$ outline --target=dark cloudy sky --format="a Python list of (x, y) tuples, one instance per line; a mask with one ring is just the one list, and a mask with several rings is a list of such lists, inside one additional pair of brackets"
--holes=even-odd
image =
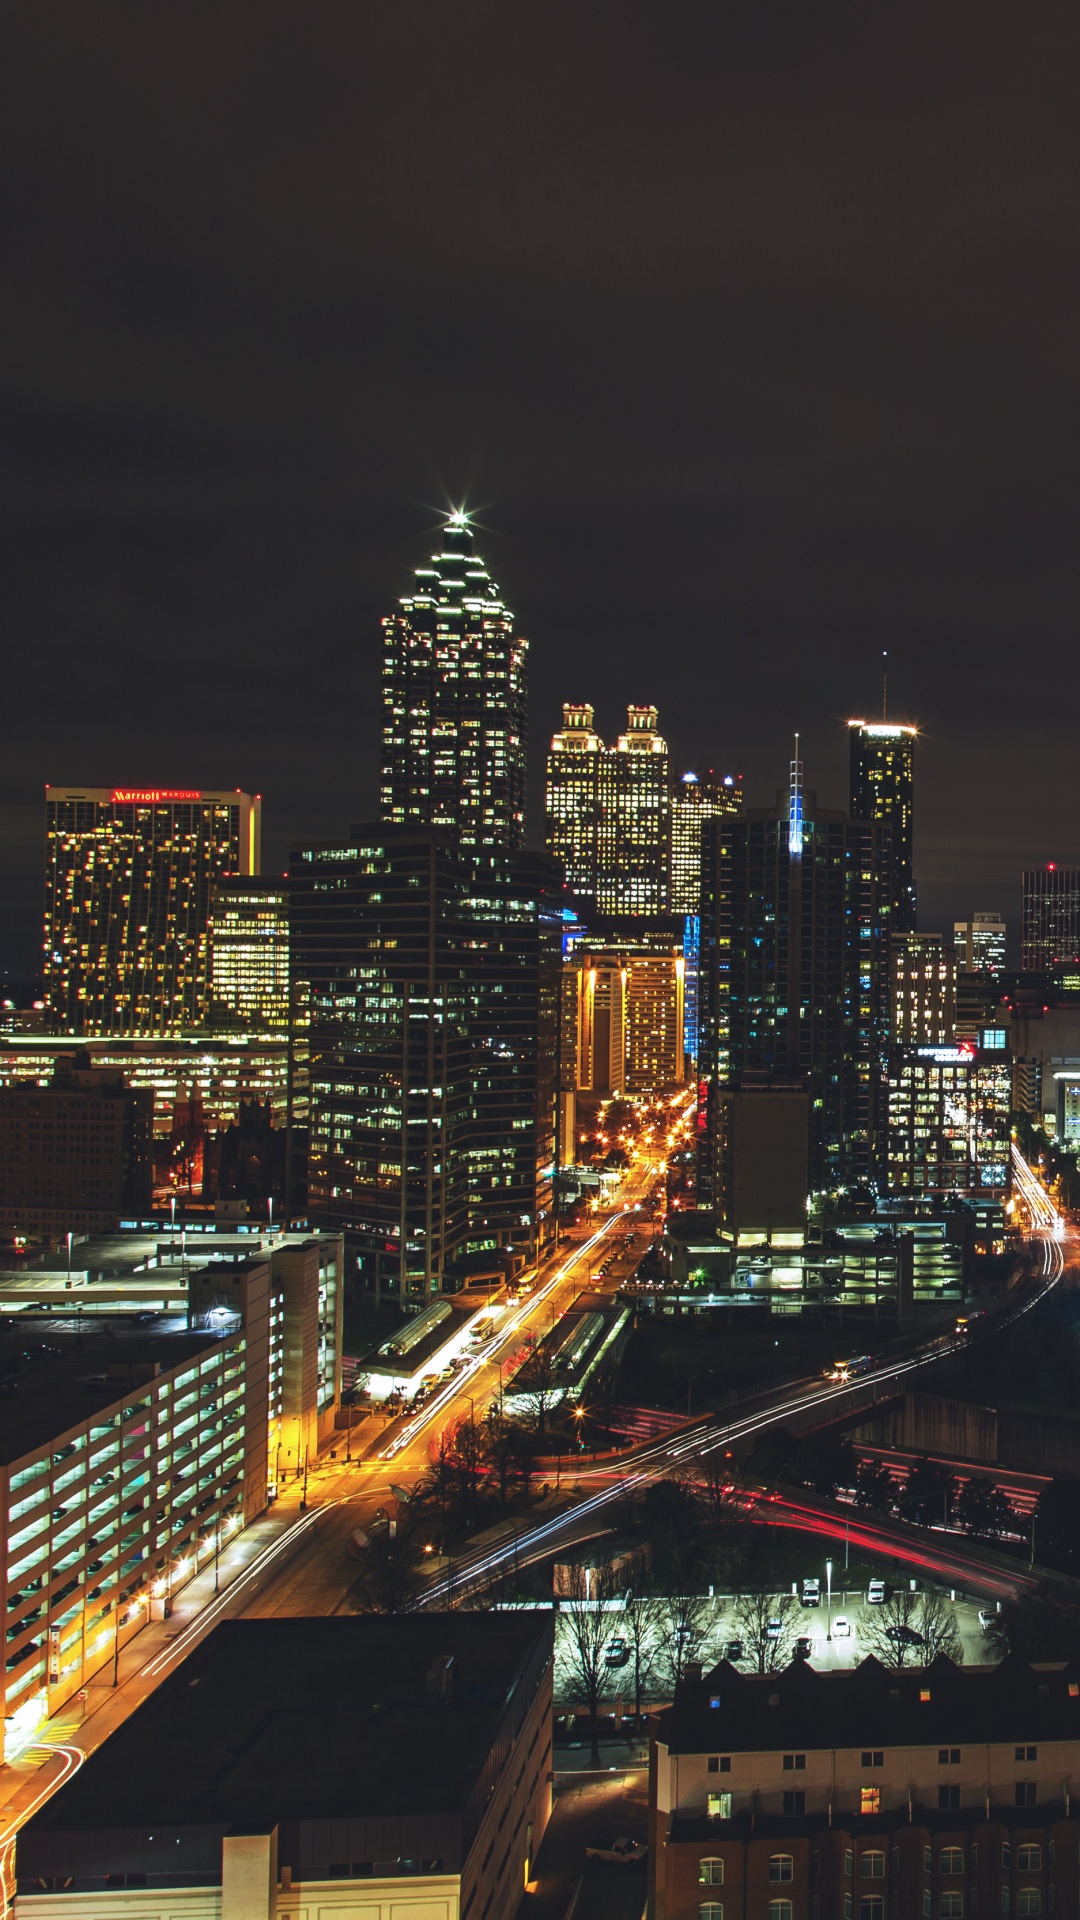
[(246, 785), (264, 792), (267, 851), (278, 865), (291, 838), (332, 834), (374, 807), (379, 619), (427, 552), (440, 508), (465, 499), (485, 529), (480, 545), (532, 644), (533, 834), (539, 833), (543, 749), (563, 698), (592, 698), (612, 734), (628, 700), (655, 700), (678, 760), (743, 770), (751, 801), (769, 800), (801, 728), (809, 783), (843, 804), (847, 715), (876, 705), (885, 646), (894, 712), (921, 722), (917, 859), (926, 925), (983, 907), (1016, 915), (1022, 863), (1080, 858), (1076, 781), (1080, 341), (1080, 13), (1073, 3), (634, 4), (634, 0), (142, 6), (40, 4), (6, 11), (1, 107), (5, 550), (0, 965), (31, 969), (39, 951), (42, 783)]

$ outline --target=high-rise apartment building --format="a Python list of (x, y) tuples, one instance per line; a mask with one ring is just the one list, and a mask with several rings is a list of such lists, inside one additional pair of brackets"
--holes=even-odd
[(381, 817), (387, 824), (428, 826), (451, 831), (463, 848), (518, 847), (524, 832), (527, 641), (514, 633), (514, 619), (475, 549), (466, 515), (450, 514), (430, 565), (415, 570), (413, 589), (400, 601), (400, 611), (384, 619)]
[(593, 898), (597, 895), (598, 837), (600, 810), (600, 762), (607, 749), (594, 727), (594, 708), (587, 704), (563, 703), (563, 728), (553, 736), (547, 762), (546, 793), (546, 844), (549, 852), (563, 863), (567, 887), (575, 894)]
[(220, 881), (212, 888), (210, 908), (211, 975), (209, 1021), (216, 1031), (225, 1026), (252, 1033), (286, 1033), (288, 1026), (288, 918), (286, 885), (253, 876)]
[(657, 730), (657, 708), (649, 706), (629, 706), (626, 732), (618, 737), (615, 748), (602, 755), (599, 765), (600, 813), (598, 836), (597, 904), (602, 914), (657, 915), (668, 911), (669, 886), (671, 797), (669, 747)]
[(46, 790), (47, 848), (44, 973), (47, 1022), (53, 1032), (75, 1035), (169, 1035), (204, 1024), (210, 999), (210, 903), (212, 887), (228, 876), (256, 874), (259, 866), (260, 798), (239, 792), (120, 788), (102, 789), (49, 786)]
[(702, 775), (687, 770), (673, 785), (671, 807), (670, 912), (695, 916), (700, 910), (702, 855), (702, 831), (706, 823), (716, 818), (737, 816), (742, 808), (742, 775), (718, 776), (710, 770)]
[(1042, 972), (1063, 964), (1073, 965), (1080, 961), (1080, 869), (1049, 863), (1046, 867), (1024, 870), (1021, 966), (1023, 970)]
[(442, 832), (375, 825), (356, 826), (348, 843), (304, 848), (293, 854), (290, 885), (292, 994), (295, 1013), (293, 1123), (308, 1132), (308, 1209), (316, 1224), (345, 1229), (356, 1239), (363, 1283), (412, 1304), (454, 1285), (453, 1265), (469, 1252), (516, 1244), (532, 1250), (550, 1225), (560, 933), (557, 872), (544, 856), (494, 851), (468, 859)]
[(909, 933), (892, 939), (890, 959), (890, 993), (891, 997), (890, 1040), (898, 1046), (952, 1045), (955, 1029), (957, 968), (955, 956), (939, 935)]
[(892, 896), (888, 903), (890, 927), (900, 933), (913, 931), (916, 924), (916, 893), (914, 873), (914, 798), (913, 761), (917, 730), (914, 726), (850, 720), (850, 818), (872, 821), (888, 829), (891, 837)]
[(750, 1072), (805, 1084), (810, 1100), (810, 1185), (815, 1191), (867, 1178), (873, 1172), (880, 1128), (880, 1089), (887, 1010), (887, 931), (892, 892), (888, 828), (816, 807), (816, 797), (802, 790), (802, 762), (793, 761), (791, 789), (773, 809), (752, 810), (740, 819), (714, 821), (705, 831), (700, 1010), (699, 1193), (704, 1204), (715, 1203), (717, 1091), (724, 1082)]
[(1001, 972), (1006, 966), (1006, 923), (999, 914), (990, 912), (976, 912), (970, 920), (954, 923), (954, 943), (958, 968), (970, 972)]
[(565, 965), (564, 998), (575, 1007), (576, 1087), (581, 1092), (651, 1094), (683, 1084), (685, 1072), (684, 1041), (684, 990), (685, 960), (680, 943), (659, 932), (636, 939), (577, 942)]

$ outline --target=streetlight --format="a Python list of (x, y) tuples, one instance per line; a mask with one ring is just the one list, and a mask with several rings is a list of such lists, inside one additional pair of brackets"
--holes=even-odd
[(827, 1642), (831, 1642), (831, 1587), (833, 1563), (830, 1557), (826, 1562), (827, 1596)]

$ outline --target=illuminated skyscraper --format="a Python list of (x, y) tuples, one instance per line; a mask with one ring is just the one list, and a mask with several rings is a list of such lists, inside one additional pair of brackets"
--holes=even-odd
[(361, 1284), (413, 1305), (457, 1284), (456, 1266), (468, 1254), (517, 1245), (531, 1258), (551, 1230), (556, 1048), (561, 931), (557, 869), (543, 855), (496, 850), (464, 857), (451, 835), (428, 828), (358, 824), (345, 842), (295, 850), (290, 880), (292, 1002), (298, 1023), (294, 1032), (293, 1124), (309, 1132), (308, 1208), (314, 1224), (346, 1229), (356, 1244)]
[(77, 1035), (170, 1035), (205, 1023), (210, 997), (210, 902), (212, 886), (227, 876), (256, 874), (259, 863), (261, 798), (240, 792), (120, 788), (102, 789), (46, 788), (47, 838), (45, 934), (45, 992), (48, 1024), (53, 1032)]
[(700, 910), (702, 852), (702, 829), (707, 821), (723, 816), (735, 817), (742, 809), (742, 775), (719, 776), (711, 771), (701, 775), (688, 770), (674, 785), (672, 794), (670, 888), (670, 912), (690, 915), (698, 914)]
[(657, 732), (657, 708), (649, 706), (629, 706), (627, 730), (599, 759), (599, 811), (596, 902), (602, 914), (656, 915), (668, 911), (671, 813), (670, 764), (667, 743)]
[(594, 728), (594, 708), (587, 704), (563, 703), (563, 729), (553, 737), (547, 763), (546, 796), (546, 844), (549, 852), (562, 862), (568, 887), (576, 894), (596, 898), (600, 804), (600, 763), (607, 750)]
[(1024, 870), (1021, 968), (1028, 971), (1046, 971), (1060, 964), (1075, 964), (1080, 958), (1080, 869), (1049, 863), (1046, 867)]
[(999, 972), (1005, 968), (1007, 926), (1000, 914), (993, 912), (976, 912), (971, 920), (954, 923), (954, 942), (958, 967), (973, 972)]
[(473, 546), (473, 535), (463, 512), (448, 517), (430, 566), (416, 569), (413, 590), (401, 600), (399, 612), (384, 619), (381, 817), (387, 824), (432, 826), (450, 831), (464, 848), (519, 847), (523, 837), (525, 800), (526, 641), (514, 635), (513, 617)]
[(247, 1032), (286, 1032), (288, 1027), (289, 960), (287, 890), (285, 883), (246, 877), (221, 881), (213, 887), (211, 897), (211, 991), (210, 1022), (217, 1031), (223, 1026), (238, 1027)]
[(903, 933), (914, 931), (916, 923), (916, 895), (913, 854), (913, 756), (917, 730), (914, 726), (849, 720), (851, 761), (850, 788), (850, 814), (853, 819), (873, 821), (888, 828), (891, 836), (892, 896), (888, 903), (891, 929)]

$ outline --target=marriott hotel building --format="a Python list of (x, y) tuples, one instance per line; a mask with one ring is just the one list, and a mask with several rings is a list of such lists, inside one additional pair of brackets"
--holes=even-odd
[(125, 788), (103, 789), (49, 786), (46, 790), (47, 846), (44, 970), (47, 1022), (53, 1032), (84, 1036), (166, 1036), (203, 1024), (211, 992), (209, 943), (211, 889), (227, 878), (258, 873), (261, 799), (241, 792)]

